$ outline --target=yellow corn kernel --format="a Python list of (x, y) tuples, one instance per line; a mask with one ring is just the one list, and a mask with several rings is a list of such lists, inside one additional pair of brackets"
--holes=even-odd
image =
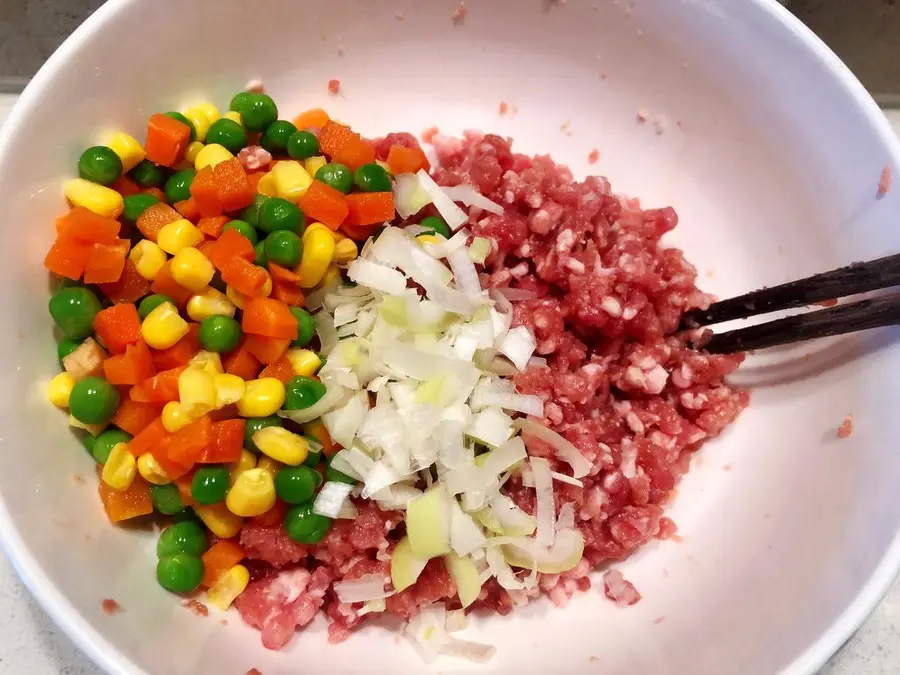
[(434, 234), (421, 234), (416, 237), (416, 241), (423, 246), (427, 244), (438, 245), (446, 241), (442, 236)]
[(69, 372), (60, 372), (49, 382), (47, 395), (49, 402), (53, 405), (59, 408), (67, 408), (69, 404), (69, 399), (73, 388), (76, 382), (75, 378)]
[(239, 376), (227, 373), (218, 373), (213, 376), (213, 379), (216, 392), (216, 409), (220, 409), (228, 405), (235, 404), (243, 397), (245, 390), (245, 382)]
[(257, 186), (257, 193), (270, 197), (277, 196), (277, 190), (273, 173), (271, 170), (259, 179)]
[(194, 321), (199, 322), (206, 318), (216, 315), (221, 315), (233, 317), (236, 310), (235, 304), (229, 300), (225, 294), (215, 288), (209, 287), (199, 293), (194, 295), (188, 300), (187, 307), (187, 314)]
[(238, 564), (231, 568), (216, 581), (207, 591), (207, 601), (214, 606), (223, 611), (227, 610), (236, 598), (241, 593), (245, 590), (249, 583), (250, 577), (249, 571), (245, 566)]
[(274, 481), (274, 479), (280, 469), (284, 466), (282, 463), (264, 455), (259, 457), (255, 468), (256, 468), (269, 472)]
[(243, 309), (246, 301), (246, 296), (236, 289), (231, 286), (226, 286), (226, 290), (225, 292), (227, 299), (233, 303), (237, 309)]
[(225, 372), (222, 363), (220, 354), (204, 350), (200, 350), (190, 359), (189, 366), (197, 368), (211, 375), (221, 374)]
[(288, 160), (279, 162), (271, 171), (273, 178), (277, 195), (282, 198), (295, 203), (305, 195), (313, 179), (299, 161)]
[(264, 427), (253, 434), (252, 439), (254, 444), (266, 455), (278, 461), (291, 466), (297, 466), (305, 460), (309, 451), (309, 444), (305, 438), (282, 427)]
[(312, 377), (321, 365), (321, 358), (314, 352), (308, 349), (294, 348), (286, 351), (286, 356), (291, 364), (294, 373), (298, 376)]
[(220, 502), (210, 505), (205, 505), (195, 504), (193, 508), (196, 514), (212, 533), (221, 539), (227, 539), (236, 536), (239, 532), (243, 524), (243, 519), (230, 512), (224, 502)]
[(143, 321), (141, 325), (141, 334), (145, 342), (154, 349), (167, 349), (175, 344), (189, 332), (189, 325), (180, 315), (176, 307), (169, 302), (165, 302), (152, 310)]
[(154, 485), (163, 485), (171, 483), (171, 479), (162, 468), (150, 452), (146, 452), (137, 458), (137, 469), (139, 474), (148, 482)]
[(231, 152), (221, 145), (217, 144), (206, 144), (197, 154), (194, 161), (195, 169), (199, 171), (207, 166), (214, 167), (218, 164), (234, 157)]
[(213, 410), (216, 404), (216, 391), (213, 376), (209, 373), (194, 367), (188, 367), (179, 374), (178, 383), (179, 398), (182, 409), (188, 417), (195, 419)]
[(204, 103), (186, 109), (183, 113), (190, 122), (194, 128), (197, 141), (205, 141), (208, 130), (211, 124), (220, 117), (218, 109), (210, 103)]
[(177, 284), (195, 293), (199, 293), (205, 290), (215, 273), (215, 267), (204, 254), (194, 247), (188, 247), (180, 250), (175, 254), (171, 262), (170, 273)]
[(237, 123), (243, 125), (242, 117), (240, 113), (236, 111), (229, 110), (221, 116)]
[(299, 286), (305, 289), (312, 288), (320, 282), (333, 259), (336, 245), (334, 239), (330, 234), (317, 229), (305, 237), (301, 261), (296, 271), (301, 278)]
[(121, 214), (124, 208), (124, 203), (122, 195), (110, 188), (83, 179), (79, 178), (69, 180), (64, 182), (64, 194), (72, 205), (84, 207), (97, 214), (105, 217), (116, 218)]
[(117, 443), (112, 449), (107, 460), (102, 469), (101, 478), (109, 487), (119, 491), (127, 490), (131, 485), (137, 473), (135, 456), (131, 454), (126, 443)]
[(344, 238), (336, 243), (334, 249), (334, 262), (341, 264), (345, 264), (357, 259), (359, 252), (356, 242), (348, 238)]
[(194, 163), (199, 152), (205, 147), (203, 143), (199, 141), (192, 141), (186, 148), (184, 157), (187, 162)]
[(176, 401), (170, 401), (163, 407), (161, 415), (161, 421), (164, 428), (170, 433), (174, 433), (191, 423), (193, 420), (187, 413), (180, 402)]
[(325, 288), (333, 285), (340, 281), (341, 277), (341, 270), (337, 263), (333, 262), (329, 265), (317, 288)]
[(165, 264), (167, 258), (166, 254), (156, 243), (146, 239), (141, 239), (131, 250), (129, 254), (129, 259), (134, 265), (138, 273), (144, 278), (151, 281), (155, 279), (159, 272)]
[(162, 250), (166, 252), (174, 255), (183, 249), (196, 246), (202, 242), (204, 238), (203, 233), (187, 219), (179, 219), (163, 226), (159, 231), (157, 235), (157, 243)]
[(231, 464), (228, 467), (230, 474), (230, 482), (233, 486), (240, 473), (257, 467), (257, 459), (255, 453), (245, 449), (241, 451), (241, 456), (238, 461)]
[(323, 156), (314, 156), (304, 160), (304, 167), (309, 175), (315, 178), (316, 172), (328, 163), (328, 160)]
[(275, 414), (281, 407), (285, 399), (285, 386), (278, 378), (267, 377), (245, 382), (245, 392), (237, 404), (239, 414), (244, 417), (264, 417)]
[(209, 102), (203, 102), (194, 106), (197, 109), (205, 115), (210, 124), (221, 118), (221, 114), (218, 108), (213, 104)]
[(228, 493), (226, 499), (226, 505), (231, 512), (242, 517), (254, 517), (264, 513), (274, 506), (276, 499), (275, 485), (272, 475), (264, 469), (254, 468), (241, 473)]
[(87, 431), (89, 433), (95, 438), (107, 427), (107, 423), (101, 424), (90, 424), (82, 423), (70, 414), (68, 421), (69, 426)]
[(128, 172), (144, 159), (146, 154), (144, 149), (136, 139), (123, 131), (115, 131), (108, 139), (106, 145), (116, 153), (122, 162), (124, 172)]
[(321, 230), (329, 232), (337, 242), (344, 238), (340, 233), (334, 232), (320, 222), (314, 222), (307, 225), (302, 236), (302, 240), (305, 246), (307, 237), (314, 231)]

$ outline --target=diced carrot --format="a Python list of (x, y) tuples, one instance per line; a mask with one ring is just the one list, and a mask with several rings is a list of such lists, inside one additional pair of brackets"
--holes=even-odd
[(194, 466), (190, 463), (184, 464), (172, 459), (168, 453), (168, 448), (175, 434), (170, 434), (158, 445), (153, 447), (149, 452), (157, 462), (168, 477), (175, 481), (189, 474)]
[(247, 298), (243, 309), (242, 330), (247, 334), (273, 338), (285, 338), (291, 340), (296, 339), (298, 334), (298, 323), (296, 318), (290, 310), (284, 303), (269, 297)]
[(110, 185), (110, 188), (120, 193), (124, 197), (132, 196), (140, 192), (140, 186), (126, 175), (123, 174), (120, 178)]
[(273, 527), (282, 525), (289, 509), (289, 505), (279, 498), (273, 507), (259, 516), (252, 517), (249, 521), (251, 524), (266, 527)]
[(322, 128), (318, 138), (321, 152), (330, 157), (334, 157), (351, 139), (357, 139), (361, 137), (346, 126), (329, 120)]
[(86, 242), (112, 244), (119, 238), (120, 224), (117, 220), (99, 215), (83, 207), (75, 206), (66, 215), (58, 219), (56, 223), (57, 236), (75, 239)]
[(164, 204), (168, 204), (167, 198), (164, 192), (160, 188), (156, 187), (147, 187), (141, 189), (140, 192), (142, 194), (146, 194), (151, 195), (157, 198), (160, 203)]
[(392, 192), (374, 192), (372, 193), (356, 193), (347, 195), (346, 200), (348, 208), (348, 214), (345, 223), (351, 226), (380, 224), (392, 220), (395, 216), (395, 210)]
[(118, 281), (107, 284), (99, 284), (100, 289), (112, 302), (128, 302), (135, 303), (150, 292), (150, 282), (142, 277), (137, 271), (135, 266), (130, 260), (126, 260), (122, 275)]
[(247, 335), (245, 343), (247, 349), (260, 363), (267, 364), (271, 364), (277, 361), (285, 352), (290, 344), (290, 340), (252, 335)]
[(136, 457), (138, 457), (164, 442), (170, 435), (165, 429), (162, 423), (161, 417), (158, 416), (150, 422), (128, 442), (128, 450)]
[(236, 257), (242, 258), (251, 263), (255, 258), (254, 246), (250, 240), (235, 229), (230, 229), (221, 233), (207, 256), (214, 266), (221, 271), (227, 265), (229, 261)]
[(420, 148), (408, 148), (399, 144), (395, 144), (391, 146), (386, 160), (392, 174), (397, 175), (403, 173), (414, 173), (423, 168), (427, 170), (430, 166), (426, 156)]
[(195, 176), (190, 187), (191, 195), (195, 202), (199, 213), (201, 217), (214, 217), (222, 214), (223, 208), (220, 199), (217, 187), (213, 168), (209, 166), (202, 168)]
[(177, 202), (174, 205), (175, 210), (184, 218), (196, 223), (200, 217), (200, 212), (195, 200), (191, 196), (191, 198)]
[(123, 491), (115, 490), (102, 481), (99, 482), (98, 492), (105, 511), (110, 521), (114, 523), (153, 513), (153, 505), (148, 484), (142, 477), (135, 477), (129, 488)]
[(171, 260), (168, 260), (160, 270), (150, 287), (153, 293), (163, 294), (171, 298), (179, 307), (183, 307), (191, 296), (192, 292), (178, 284), (171, 275)]
[(301, 280), (300, 276), (294, 271), (271, 262), (268, 262), (268, 268), (274, 282), (276, 280), (288, 282), (288, 283), (299, 284)]
[(304, 305), (305, 301), (305, 296), (299, 287), (294, 284), (278, 280), (273, 280), (273, 289), (271, 297), (287, 305), (299, 307)]
[(224, 358), (223, 365), (227, 373), (233, 374), (245, 380), (255, 379), (259, 373), (260, 361), (246, 348), (246, 339), (243, 339), (237, 348)]
[(380, 224), (366, 225), (351, 225), (345, 222), (341, 226), (340, 230), (350, 238), (358, 242), (365, 242), (380, 226)]
[(259, 374), (259, 378), (272, 377), (280, 380), (286, 384), (295, 374), (291, 363), (284, 354), (276, 361), (266, 366)]
[(216, 165), (214, 169), (214, 175), (221, 204), (224, 211), (233, 211), (245, 208), (253, 201), (255, 192), (251, 186), (243, 166), (236, 156)]
[(185, 367), (177, 367), (162, 371), (136, 385), (130, 390), (129, 395), (134, 401), (147, 402), (163, 405), (169, 401), (179, 401), (178, 378)]
[(254, 194), (256, 195), (259, 182), (268, 172), (266, 171), (255, 171), (248, 174), (247, 178), (251, 188)]
[(121, 239), (111, 244), (104, 244), (96, 243), (92, 245), (91, 253), (84, 271), (84, 283), (114, 283), (121, 277), (130, 247), (130, 241), (126, 239)]
[(348, 207), (346, 197), (343, 193), (320, 181), (314, 180), (299, 203), (301, 209), (308, 218), (323, 223), (332, 230), (337, 230), (348, 214)]
[(235, 462), (240, 459), (244, 441), (245, 419), (229, 419), (212, 423), (212, 439), (199, 463), (226, 463)]
[(48, 252), (44, 260), (45, 267), (54, 274), (74, 280), (79, 280), (83, 275), (92, 251), (93, 244), (70, 238), (58, 237)]
[(190, 471), (174, 480), (173, 479), (173, 484), (177, 487), (183, 506), (193, 506), (195, 503), (192, 493), (192, 486), (194, 471)]
[(205, 235), (214, 239), (219, 237), (225, 224), (231, 219), (226, 216), (216, 216), (212, 217), (200, 218), (197, 224), (198, 229)]
[(223, 281), (248, 297), (257, 297), (263, 295), (263, 290), (269, 277), (266, 270), (240, 257), (233, 257), (227, 261), (219, 268)]
[(201, 557), (204, 563), (204, 573), (201, 585), (211, 587), (228, 571), (246, 557), (244, 550), (235, 542), (227, 539), (218, 541), (203, 553)]
[(315, 108), (302, 112), (293, 119), (294, 126), (299, 130), (314, 128), (321, 130), (331, 120), (326, 111), (320, 108)]
[(374, 144), (367, 140), (355, 137), (348, 140), (335, 154), (332, 161), (346, 165), (352, 170), (355, 170), (361, 166), (375, 161), (375, 149)]
[(136, 221), (136, 225), (139, 231), (149, 240), (156, 242), (159, 230), (164, 226), (170, 223), (183, 218), (176, 210), (161, 202), (147, 207), (141, 214)]
[(323, 451), (328, 458), (337, 452), (340, 448), (332, 440), (325, 426), (320, 420), (317, 420), (303, 425), (303, 429), (304, 433), (313, 437), (323, 446)]
[(151, 349), (152, 359), (158, 370), (168, 370), (187, 365), (191, 358), (195, 356), (200, 349), (200, 344), (198, 334), (200, 324), (192, 323), (189, 326), (189, 332), (171, 347), (161, 350)]
[(160, 408), (153, 404), (134, 401), (127, 396), (122, 396), (120, 405), (110, 423), (135, 437), (160, 415)]
[(104, 361), (103, 366), (105, 378), (112, 384), (121, 385), (136, 385), (154, 376), (157, 370), (152, 358), (149, 347), (142, 340), (136, 343), (127, 345), (125, 353), (112, 356)]
[(181, 159), (190, 140), (190, 128), (182, 122), (157, 112), (149, 118), (145, 150), (147, 159), (157, 164), (168, 167), (172, 167)]
[(127, 346), (141, 341), (141, 322), (135, 305), (131, 303), (120, 303), (102, 310), (96, 314), (93, 323), (94, 331), (109, 351), (118, 354), (124, 353)]
[(173, 434), (168, 442), (167, 453), (168, 457), (171, 461), (184, 465), (197, 463), (203, 456), (213, 440), (213, 426), (209, 416), (204, 415)]

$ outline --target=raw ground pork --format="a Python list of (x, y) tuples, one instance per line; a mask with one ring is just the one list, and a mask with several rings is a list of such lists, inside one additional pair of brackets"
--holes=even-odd
[[(590, 571), (597, 566), (622, 560), (653, 538), (674, 537), (675, 525), (663, 515), (663, 508), (700, 445), (721, 432), (749, 402), (748, 393), (729, 388), (722, 380), (740, 364), (742, 356), (712, 356), (694, 351), (673, 335), (683, 311), (708, 305), (712, 298), (695, 288), (696, 271), (679, 250), (659, 246), (659, 239), (679, 221), (673, 208), (643, 210), (637, 200), (613, 196), (608, 180), (596, 176), (576, 183), (568, 169), (540, 156), (533, 158), (511, 152), (509, 140), (470, 132), (462, 141), (437, 135), (433, 140), (441, 164), (433, 176), (442, 186), (469, 184), (507, 209), (502, 216), (471, 210), (469, 229), (494, 243), (481, 280), (485, 288), (516, 288), (533, 292), (534, 298), (514, 303), (514, 325), (527, 325), (538, 338), (537, 355), (546, 358), (549, 368), (532, 368), (514, 379), (520, 392), (540, 395), (545, 401), (546, 424), (572, 442), (594, 465), (582, 488), (556, 482), (557, 509), (570, 502), (585, 542), (584, 560), (574, 569), (561, 575), (541, 575), (537, 589), (510, 593), (489, 579), (474, 606), (505, 613), (544, 593), (558, 606), (564, 606), (575, 591), (591, 588)], [(333, 582), (372, 573), (389, 574), (390, 551), (402, 534), (402, 514), (381, 512), (374, 504), (360, 502), (356, 521), (337, 520), (321, 544), (308, 547), (291, 542), (279, 527), (245, 526), (240, 538), (251, 558), (260, 561), (254, 569), (255, 579), (235, 603), (245, 621), (261, 630), (264, 646), (277, 650), (321, 610), (330, 618), (329, 641), (340, 642), (371, 613), (361, 615), (362, 605), (340, 604), (330, 586)], [(414, 586), (386, 600), (386, 612), (406, 619), (424, 605), (440, 601), (456, 606), (454, 585), (440, 560), (432, 560)], [(621, 575), (606, 576), (605, 593), (622, 605), (638, 601), (640, 595)], [(535, 492), (513, 477), (506, 485), (509, 494), (526, 512), (535, 513)], [(549, 457), (553, 470), (568, 473), (568, 465), (556, 459), (550, 447), (526, 436), (529, 454)], [(413, 135), (401, 133), (375, 141), (380, 160), (394, 143), (418, 147)]]

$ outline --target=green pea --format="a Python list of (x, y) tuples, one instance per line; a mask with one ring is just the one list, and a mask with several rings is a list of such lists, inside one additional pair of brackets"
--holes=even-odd
[(229, 110), (235, 111), (240, 113), (248, 107), (254, 93), (247, 91), (242, 91), (233, 96), (229, 105)]
[(283, 410), (295, 410), (308, 408), (320, 400), (326, 394), (326, 387), (320, 381), (304, 376), (295, 376), (289, 380), (285, 386), (286, 390), (285, 402), (283, 406)]
[(189, 199), (191, 196), (190, 188), (196, 174), (195, 169), (186, 169), (175, 173), (167, 181), (165, 187), (165, 193), (167, 201), (171, 204)]
[(278, 230), (268, 235), (265, 241), (265, 253), (267, 260), (283, 267), (292, 267), (298, 264), (301, 258), (303, 249), (301, 240), (299, 236), (293, 232), (285, 230)]
[(127, 443), (132, 439), (131, 435), (121, 430), (115, 428), (111, 428), (104, 431), (97, 436), (92, 451), (92, 455), (98, 464), (105, 464), (108, 460), (109, 455), (115, 445), (122, 443)]
[(62, 333), (64, 337), (76, 340), (84, 339), (93, 333), (93, 320), (102, 307), (96, 295), (86, 287), (75, 286), (59, 289), (49, 300), (49, 312)]
[(60, 361), (61, 361), (67, 356), (72, 353), (81, 345), (82, 341), (64, 338), (57, 344), (57, 354)]
[(273, 123), (277, 120), (278, 116), (277, 106), (272, 98), (266, 94), (254, 92), (246, 92), (246, 96), (236, 96), (231, 102), (238, 105), (236, 109), (241, 115), (243, 123), (250, 132), (263, 132)]
[(309, 131), (303, 130), (299, 130), (292, 134), (287, 143), (286, 150), (291, 159), (300, 160), (315, 156), (319, 153), (319, 143), (317, 137)]
[(206, 465), (196, 470), (191, 483), (191, 495), (197, 503), (205, 505), (217, 503), (224, 500), (230, 487), (230, 474), (225, 466)]
[(176, 120), (186, 125), (190, 130), (189, 140), (192, 142), (196, 140), (196, 131), (193, 124), (186, 116), (179, 112), (175, 111), (165, 112), (164, 115)]
[(123, 174), (123, 164), (118, 155), (111, 148), (104, 146), (92, 146), (84, 151), (78, 161), (78, 170), (80, 178), (96, 183), (107, 186), (115, 182)]
[(202, 522), (192, 507), (184, 507), (183, 509), (173, 514), (173, 522), (177, 523), (189, 521), (199, 523), (197, 524), (202, 524)]
[(291, 122), (283, 120), (278, 120), (269, 125), (262, 137), (260, 143), (263, 148), (273, 154), (279, 153), (283, 154), (287, 152), (288, 143), (290, 138), (297, 132), (296, 128)]
[(78, 430), (80, 433), (80, 440), (83, 446), (87, 451), (87, 452), (93, 456), (93, 452), (96, 442), (95, 437), (90, 434), (85, 432), (82, 430)]
[(200, 343), (204, 350), (219, 353), (223, 353), (231, 351), (237, 347), (243, 334), (240, 323), (233, 318), (225, 315), (214, 315), (203, 319), (200, 323), (198, 334)]
[(159, 187), (164, 183), (167, 173), (165, 169), (145, 159), (136, 165), (129, 173), (130, 177), (141, 186), (146, 188), (151, 187)]
[(245, 128), (233, 120), (226, 118), (220, 118), (211, 124), (207, 132), (206, 139), (206, 144), (218, 144), (228, 149), (231, 153), (236, 154), (244, 147), (248, 144), (248, 137)]
[(304, 347), (309, 344), (316, 332), (316, 326), (315, 319), (303, 308), (290, 306), (290, 310), (297, 320), (298, 324), (298, 336), (291, 344), (292, 347)]
[(276, 415), (266, 417), (248, 418), (245, 425), (245, 432), (244, 447), (248, 450), (255, 452), (261, 452), (255, 444), (252, 439), (254, 434), (261, 429), (269, 427), (283, 427), (282, 419)]
[(374, 162), (369, 164), (365, 164), (356, 169), (353, 177), (354, 183), (358, 189), (364, 192), (389, 192), (393, 189), (392, 182), (386, 170)]
[(201, 556), (207, 549), (208, 542), (205, 529), (195, 521), (186, 521), (171, 525), (162, 532), (157, 543), (157, 554), (160, 558), (181, 553), (185, 553), (194, 556)]
[(332, 467), (330, 460), (327, 460), (325, 476), (327, 481), (339, 482), (354, 485), (358, 482), (354, 478)]
[(437, 216), (429, 216), (420, 221), (420, 226), (427, 229), (429, 231), (440, 235), (448, 239), (453, 235), (449, 227), (443, 219)]
[(316, 490), (321, 484), (323, 480), (321, 475), (313, 469), (303, 466), (285, 466), (277, 474), (275, 480), (275, 487), (277, 496), (288, 503), (295, 504), (302, 504), (312, 499)]
[(149, 487), (152, 503), (156, 511), (165, 515), (173, 515), (179, 513), (184, 507), (179, 489), (172, 483), (162, 485), (150, 485)]
[(265, 244), (265, 240), (259, 242), (254, 246), (255, 256), (254, 264), (267, 269), (268, 263), (268, 258), (266, 254)]
[(332, 524), (332, 519), (313, 512), (313, 504), (307, 503), (293, 507), (287, 514), (284, 523), (285, 530), (290, 538), (297, 542), (307, 544), (317, 544), (322, 540)]
[(287, 230), (301, 235), (306, 224), (304, 215), (296, 205), (282, 198), (272, 196), (261, 207), (259, 213), (259, 228), (268, 233), (280, 230)]
[(120, 402), (120, 396), (118, 390), (103, 378), (91, 376), (79, 381), (75, 384), (70, 395), (70, 412), (74, 418), (85, 424), (104, 424), (112, 418)]
[(205, 567), (203, 560), (199, 557), (181, 553), (160, 558), (157, 565), (157, 580), (162, 587), (172, 592), (183, 594), (189, 594), (198, 588), (204, 575)]
[(259, 215), (261, 207), (270, 199), (267, 195), (258, 194), (254, 197), (254, 201), (241, 213), (241, 218), (255, 228), (259, 226)]
[(130, 195), (124, 198), (123, 220), (134, 223), (145, 210), (151, 206), (159, 202), (158, 198), (155, 195), (139, 193), (139, 194)]
[(165, 303), (169, 303), (175, 306), (176, 304), (169, 296), (162, 294), (153, 294), (141, 300), (137, 308), (139, 316), (143, 321), (151, 312), (159, 306)]
[(321, 167), (315, 174), (315, 179), (320, 181), (341, 192), (346, 194), (350, 192), (353, 185), (353, 175), (349, 167), (338, 163), (328, 163)]
[(223, 231), (230, 229), (236, 230), (240, 234), (247, 238), (254, 246), (258, 243), (258, 238), (256, 230), (251, 224), (244, 220), (234, 219), (225, 224), (222, 230)]

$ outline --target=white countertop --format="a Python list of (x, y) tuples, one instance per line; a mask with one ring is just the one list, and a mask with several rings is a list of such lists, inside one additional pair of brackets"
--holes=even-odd
[[(101, 671), (59, 630), (33, 599), (18, 578), (6, 558), (0, 552), (0, 644), (0, 673), (39, 675), (102, 675)], [(822, 671), (822, 675), (894, 675), (900, 672), (900, 582), (896, 582), (884, 600), (853, 637)], [(14, 100), (14, 96), (0, 94), (0, 123), (4, 120)], [(886, 113), (895, 127), (900, 133), (900, 110)]]

